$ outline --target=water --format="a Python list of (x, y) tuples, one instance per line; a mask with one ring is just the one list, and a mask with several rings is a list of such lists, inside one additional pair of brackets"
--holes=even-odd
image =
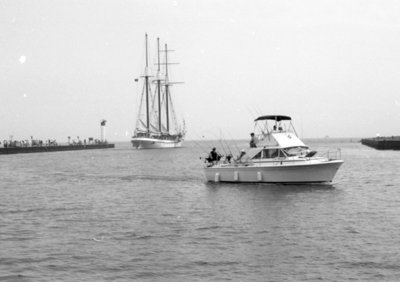
[[(335, 178), (335, 185), (210, 184), (205, 182), (199, 157), (206, 152), (199, 150), (199, 142), (186, 142), (183, 149), (139, 151), (131, 149), (127, 143), (117, 144), (116, 149), (1, 156), (0, 211), (0, 281), (318, 281), (400, 281), (400, 235), (400, 173), (400, 151), (378, 151), (364, 146), (357, 142), (316, 140), (308, 143), (313, 147), (342, 148), (342, 157), (345, 161)], [(208, 149), (213, 144), (201, 142)], [(215, 143), (220, 149), (227, 144)]]

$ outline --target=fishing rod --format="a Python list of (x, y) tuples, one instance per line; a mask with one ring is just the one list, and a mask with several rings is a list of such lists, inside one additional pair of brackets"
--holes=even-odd
[[(193, 140), (193, 141), (198, 148), (202, 151), (208, 153), (208, 150), (204, 148), (204, 146), (199, 142), (195, 140)], [(198, 134), (196, 134), (197, 138), (199, 138)], [(207, 144), (206, 144), (207, 146), (209, 145)]]
[(257, 106), (255, 110), (256, 111), (257, 117), (262, 115), (262, 112)]
[(197, 146), (199, 150), (198, 150), (194, 153), (197, 154), (199, 156), (199, 160), (204, 161), (204, 162), (209, 158), (210, 152), (209, 152), (203, 148), (202, 148), (198, 142), (194, 141), (195, 145)]
[(215, 146), (213, 144), (209, 144), (204, 138), (206, 137), (203, 135), (201, 136), (197, 136), (199, 139), (200, 140), (206, 144), (206, 146), (211, 147), (211, 148)]
[(223, 141), (224, 139), (225, 145), (229, 151), (229, 154), (232, 155), (233, 155), (231, 149), (229, 145), (224, 137), (222, 137), (222, 133), (221, 131), (221, 136)]
[(257, 118), (259, 116), (256, 110), (256, 114), (255, 116), (252, 109), (250, 109), (247, 105), (246, 107), (248, 112), (250, 112), (250, 114), (253, 120)]
[[(224, 151), (225, 157), (229, 155), (229, 153), (232, 157), (232, 153), (231, 150), (229, 146), (226, 142), (226, 141), (222, 135), (222, 131), (220, 129), (220, 138), (218, 140), (221, 146), (223, 151)], [(214, 134), (213, 136), (215, 137)], [(225, 141), (225, 145), (224, 143)]]
[[(257, 107), (252, 110), (248, 106), (247, 109), (250, 113), (252, 115), (252, 119), (254, 120), (258, 117), (262, 115), (260, 109)], [(254, 132), (256, 132), (258, 128), (259, 133), (260, 131), (263, 138), (264, 138), (265, 132), (266, 130), (268, 133), (268, 129), (264, 127), (261, 126), (260, 123), (256, 123), (256, 121), (254, 127)], [(256, 116), (254, 115), (253, 110), (256, 112)]]
[(225, 157), (227, 154), (227, 153), (225, 149), (224, 145), (222, 141), (222, 133), (220, 129), (220, 138), (219, 136), (218, 140), (221, 146), (223, 151), (224, 151)]
[[(224, 152), (224, 155), (221, 155), (221, 154), (217, 152), (220, 158), (228, 156), (227, 150), (226, 149), (222, 141), (221, 136), (220, 138), (216, 138), (217, 142), (219, 142), (219, 143), (221, 147), (223, 152)], [(209, 144), (205, 139), (204, 141), (208, 147), (209, 145), (211, 149), (212, 148), (218, 147), (213, 144)], [(212, 137), (216, 137), (215, 135), (211, 133)], [(204, 138), (204, 134), (202, 137)]]
[[(211, 144), (204, 139), (204, 134), (203, 136), (200, 137), (202, 138), (203, 138), (202, 142), (204, 142), (208, 148), (212, 148), (217, 147), (213, 144)], [(209, 155), (209, 151), (206, 150), (207, 154), (208, 155)], [(199, 136), (197, 136), (198, 137), (199, 139)]]
[(200, 143), (194, 140), (192, 140), (195, 144), (198, 149), (203, 153), (208, 153), (208, 152), (203, 146), (202, 147)]
[(233, 142), (234, 145), (237, 151), (240, 152), (240, 150), (236, 143), (232, 137), (230, 133), (229, 135), (231, 142)]
[[(190, 146), (190, 151), (191, 151), (193, 155), (200, 155), (199, 158), (201, 160), (206, 160), (209, 155), (209, 153), (199, 142), (195, 140), (190, 140), (196, 145), (194, 146)], [(203, 157), (204, 153), (206, 156), (207, 157)]]

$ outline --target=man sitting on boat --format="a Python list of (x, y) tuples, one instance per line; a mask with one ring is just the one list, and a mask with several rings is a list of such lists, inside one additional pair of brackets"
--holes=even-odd
[(258, 142), (258, 140), (254, 133), (251, 133), (250, 136), (251, 136), (250, 145), (251, 148), (255, 148), (258, 146), (256, 145)]
[(212, 147), (212, 151), (208, 154), (210, 155), (206, 158), (206, 161), (210, 163), (210, 165), (216, 164), (221, 158), (222, 156), (217, 152), (215, 146), (213, 149)]
[(248, 162), (250, 158), (245, 149), (243, 149), (240, 151), (240, 155), (238, 157), (237, 156), (236, 163), (244, 163)]
[(233, 158), (232, 154), (227, 154), (225, 158), (225, 163), (231, 163), (231, 159)]

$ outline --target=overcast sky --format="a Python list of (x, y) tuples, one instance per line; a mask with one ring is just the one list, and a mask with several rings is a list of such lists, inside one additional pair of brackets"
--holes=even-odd
[(92, 137), (99, 138), (100, 133), (99, 124), (101, 119), (107, 119), (107, 140), (128, 142), (133, 133), (141, 87), (133, 80), (142, 73), (144, 61), (144, 34), (149, 33), (150, 50), (154, 58), (157, 37), (175, 51), (170, 58), (180, 64), (171, 68), (171, 79), (185, 83), (173, 86), (172, 92), (177, 114), (186, 121), (187, 139), (228, 137), (246, 139), (253, 128), (253, 120), (260, 114), (282, 114), (292, 116), (297, 130), (303, 138), (324, 137), (367, 137), (377, 135), (400, 135), (400, 1), (346, 0), (342, 1), (306, 0), (298, 1), (270, 0), (198, 0), (142, 0), (88, 0), (70, 1), (34, 0), (0, 0), (0, 140), (8, 139), (11, 134), (16, 139), (29, 139), (31, 135), (39, 139), (55, 139), (64, 143), (68, 136)]

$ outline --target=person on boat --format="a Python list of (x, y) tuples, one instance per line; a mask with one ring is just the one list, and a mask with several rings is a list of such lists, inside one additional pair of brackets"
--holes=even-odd
[(235, 163), (242, 163), (247, 161), (248, 160), (248, 156), (246, 155), (246, 151), (245, 149), (241, 149), (240, 154), (235, 160)]
[(250, 143), (250, 147), (253, 148), (257, 147), (258, 140), (254, 133), (252, 133), (250, 134), (251, 138)]
[(208, 155), (208, 157), (206, 159), (207, 163), (208, 161), (208, 166), (212, 166), (218, 162), (221, 158), (222, 157), (221, 154), (218, 153), (216, 148), (214, 147)]
[(227, 156), (226, 154), (225, 161), (227, 163), (231, 163), (231, 160), (233, 156), (231, 155), (233, 154), (228, 154)]
[(212, 147), (212, 151), (209, 154), (209, 155), (206, 159), (208, 162), (213, 164), (217, 162), (221, 159), (222, 156), (217, 152), (215, 146), (213, 149)]

